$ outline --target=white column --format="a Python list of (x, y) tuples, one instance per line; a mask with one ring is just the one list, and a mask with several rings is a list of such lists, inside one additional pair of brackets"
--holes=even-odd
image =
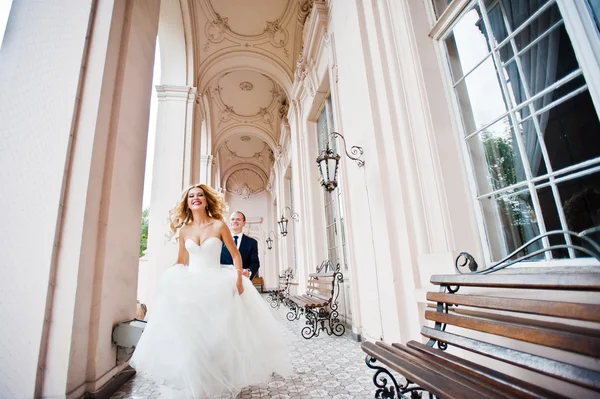
[[(66, 0), (56, 0), (51, 3), (14, 1), (0, 61), (0, 184), (8, 195), (0, 195), (0, 208), (5, 211), (0, 237), (5, 246), (0, 276), (0, 319), (2, 323), (0, 347), (11, 349), (0, 357), (0, 394), (4, 397), (82, 397), (84, 393), (98, 391), (127, 364), (116, 365), (115, 349), (110, 338), (113, 324), (134, 316), (144, 167), (154, 53), (160, 1), (101, 2)], [(29, 99), (36, 97), (34, 113)]]
[(181, 191), (190, 184), (192, 155), (191, 151), (192, 143), (192, 125), (193, 99), (190, 105), (190, 99), (195, 93), (195, 87), (181, 86), (160, 85), (156, 87), (158, 96), (157, 124), (156, 133), (152, 188), (149, 216), (149, 234), (148, 241), (147, 262), (148, 287), (140, 287), (139, 294), (144, 296), (137, 299), (147, 304), (150, 312), (152, 301), (158, 281), (162, 272), (176, 262), (178, 246), (174, 238), (167, 242), (166, 235), (169, 231), (168, 218), (168, 212), (180, 199)]
[(196, 98), (196, 87), (191, 87), (188, 92), (186, 105), (185, 130), (185, 151), (183, 169), (184, 167), (183, 186), (188, 186), (197, 182), (193, 179), (194, 151), (194, 109)]
[(213, 155), (209, 154), (200, 154), (200, 176), (199, 183), (211, 185), (217, 185), (212, 180), (213, 172), (212, 174)]

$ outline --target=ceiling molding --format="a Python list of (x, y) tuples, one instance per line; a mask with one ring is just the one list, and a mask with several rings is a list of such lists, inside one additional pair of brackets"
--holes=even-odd
[[(207, 27), (209, 27), (206, 37), (210, 37), (209, 33), (213, 33), (217, 32), (221, 35), (226, 36), (232, 39), (240, 41), (247, 41), (270, 40), (273, 31), (279, 30), (281, 26), (285, 26), (289, 24), (297, 4), (297, 0), (287, 0), (285, 9), (281, 15), (272, 21), (265, 21), (265, 25), (263, 31), (258, 34), (252, 35), (236, 32), (229, 22), (229, 16), (225, 14), (221, 15), (215, 11), (211, 1), (200, 1), (202, 9), (208, 20)], [(217, 40), (220, 36), (212, 37), (213, 40)], [(281, 2), (285, 0), (277, 0)]]
[(196, 80), (199, 91), (204, 92), (213, 80), (224, 73), (241, 70), (247, 70), (265, 74), (275, 81), (284, 91), (287, 97), (289, 97), (292, 84), (292, 70), (286, 65), (281, 63), (269, 56), (268, 52), (244, 51), (237, 49), (227, 49), (222, 52), (216, 53), (210, 56), (203, 66)]
[(269, 131), (262, 127), (254, 124), (238, 123), (237, 124), (228, 126), (220, 131), (213, 141), (213, 152), (217, 152), (226, 141), (231, 138), (238, 135), (246, 135), (260, 139), (266, 143), (272, 151), (275, 151), (277, 147), (277, 143)]

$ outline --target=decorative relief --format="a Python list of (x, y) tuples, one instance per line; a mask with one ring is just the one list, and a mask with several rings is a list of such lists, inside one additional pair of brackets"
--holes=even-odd
[(286, 29), (281, 26), (279, 19), (272, 22), (268, 21), (266, 26), (263, 32), (267, 33), (270, 39), (270, 43), (276, 48), (280, 48), (284, 47), (287, 43), (289, 38), (289, 35)]
[(228, 18), (223, 18), (217, 13), (215, 13), (216, 19), (212, 21), (209, 21), (205, 27), (205, 32), (207, 37), (210, 42), (216, 43), (221, 42), (224, 38), (226, 31), (230, 30), (228, 23)]
[[(235, 160), (237, 160), (246, 163), (251, 163), (260, 166), (262, 169), (267, 170), (270, 168), (275, 159), (273, 152), (265, 142), (263, 149), (255, 153), (251, 156), (247, 157), (241, 156), (236, 152), (231, 150), (229, 146), (229, 141), (225, 141), (223, 148), (222, 154), (225, 161), (225, 167), (227, 167)], [(246, 136), (241, 136), (244, 137), (250, 137)]]
[[(281, 115), (280, 109), (282, 102), (287, 102), (281, 88), (277, 85), (273, 79), (266, 75), (260, 74), (270, 82), (269, 85), (270, 101), (266, 97), (263, 106), (258, 105), (258, 111), (252, 110), (253, 114), (243, 114), (236, 112), (236, 107), (232, 104), (226, 104), (223, 98), (227, 93), (230, 100), (235, 98), (231, 96), (231, 84), (221, 80), (230, 73), (225, 73), (218, 78), (211, 91), (212, 97), (215, 101), (215, 107), (218, 117), (220, 127), (223, 123), (235, 120), (240, 122), (249, 123), (260, 122), (273, 129), (276, 115)], [(239, 83), (239, 88), (244, 91), (250, 91), (256, 88), (254, 84), (246, 80)]]
[(241, 141), (247, 142), (251, 140), (251, 137), (247, 136), (241, 136)]
[(235, 113), (233, 109), (233, 107), (225, 105), (223, 109), (219, 112), (219, 117), (220, 123), (225, 122), (227, 122), (232, 119), (232, 115), (236, 114)]
[(304, 0), (301, 4), (299, 8), (298, 15), (298, 22), (302, 25), (304, 25), (313, 7), (314, 1), (315, 0)]
[(254, 87), (252, 83), (245, 81), (240, 83), (240, 89), (244, 91), (251, 91)]
[(305, 75), (303, 81), (304, 85), (306, 89), (312, 97), (314, 97), (316, 93), (315, 94), (315, 89), (314, 87), (311, 79)]
[(245, 3), (238, 7), (236, 1), (202, 0), (190, 2), (190, 7), (196, 9), (194, 13), (199, 24), (197, 32), (197, 38), (202, 56), (200, 60), (201, 66), (213, 53), (227, 48), (255, 52), (268, 52), (272, 57), (282, 62), (289, 73), (293, 73), (293, 68), (295, 60), (295, 45), (298, 41), (297, 37), (302, 34), (302, 27), (309, 16), (315, 0), (275, 0), (269, 10), (268, 15), (262, 15), (254, 13), (245, 15), (243, 10), (247, 10), (249, 6)]
[(306, 64), (306, 60), (302, 52), (301, 52), (298, 57), (296, 64), (295, 76), (295, 80), (301, 81), (306, 75), (306, 70), (305, 72)]
[(226, 183), (227, 191), (233, 194), (240, 196), (245, 199), (246, 199), (263, 191), (266, 189), (266, 181), (260, 174), (253, 170), (245, 168), (236, 171), (230, 175)]
[(272, 113), (266, 108), (261, 107), (258, 113), (260, 117), (262, 122), (269, 125), (272, 123), (274, 118)]
[(283, 99), (281, 102), (279, 109), (279, 117), (282, 119), (287, 118), (287, 116), (289, 109), (289, 104), (286, 99)]

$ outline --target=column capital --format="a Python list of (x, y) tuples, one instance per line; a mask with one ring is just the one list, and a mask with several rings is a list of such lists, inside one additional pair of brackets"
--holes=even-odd
[(212, 163), (213, 159), (214, 158), (212, 154), (201, 154), (200, 159), (201, 163), (205, 165), (209, 165)]
[(191, 99), (192, 102), (195, 99), (196, 93), (196, 88), (187, 86), (161, 85), (156, 85), (157, 96), (159, 101), (182, 101), (186, 102)]

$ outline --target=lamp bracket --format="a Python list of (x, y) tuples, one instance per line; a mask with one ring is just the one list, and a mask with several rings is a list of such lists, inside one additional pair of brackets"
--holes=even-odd
[(298, 213), (294, 212), (289, 206), (285, 206), (282, 210), (282, 216), (283, 218), (285, 209), (288, 209), (290, 214), (290, 217), (294, 220), (298, 221), (299, 220), (299, 216)]
[(363, 154), (363, 148), (359, 146), (352, 146), (349, 153), (346, 145), (346, 141), (343, 135), (337, 132), (331, 132), (328, 136), (336, 136), (341, 138), (344, 144), (344, 149), (348, 158), (355, 161), (359, 167), (363, 167), (366, 163), (361, 158)]

